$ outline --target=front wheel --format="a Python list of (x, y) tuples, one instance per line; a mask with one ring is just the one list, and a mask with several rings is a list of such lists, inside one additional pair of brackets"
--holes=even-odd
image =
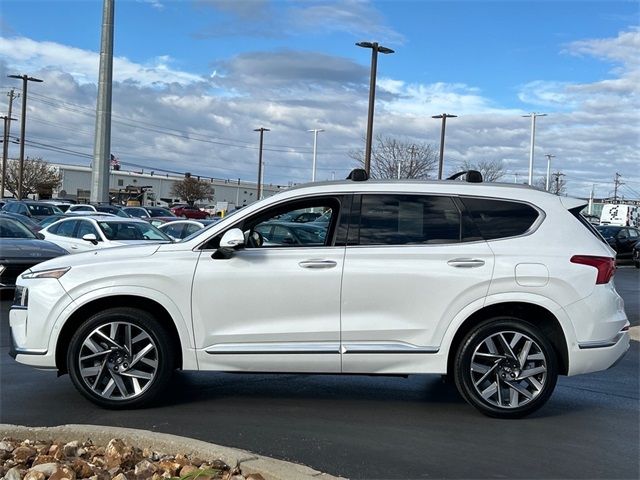
[(71, 379), (75, 387), (87, 398), (98, 405), (109, 408), (129, 408), (141, 406), (151, 401), (162, 391), (169, 381), (174, 367), (174, 358), (171, 354), (171, 341), (166, 331), (148, 312), (134, 308), (120, 307), (106, 310), (94, 315), (81, 325), (71, 339), (67, 355), (67, 364)]
[(531, 414), (546, 403), (554, 389), (558, 373), (556, 354), (550, 343), (538, 328), (531, 324), (518, 319), (501, 317), (488, 320), (473, 328), (466, 336), (460, 345), (455, 358), (454, 371), (456, 386), (462, 396), (482, 413), (491, 417), (504, 418), (518, 418)]

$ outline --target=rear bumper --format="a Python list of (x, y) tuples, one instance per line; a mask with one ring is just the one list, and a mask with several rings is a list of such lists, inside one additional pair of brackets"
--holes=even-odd
[(630, 346), (630, 336), (628, 330), (624, 330), (619, 332), (616, 336), (608, 340), (597, 342), (585, 342), (577, 344), (569, 353), (569, 369), (568, 376), (605, 370), (612, 367), (620, 361), (628, 350)]

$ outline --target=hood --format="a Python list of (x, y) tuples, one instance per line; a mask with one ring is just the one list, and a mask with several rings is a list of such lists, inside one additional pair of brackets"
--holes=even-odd
[(41, 259), (43, 260), (69, 254), (66, 250), (48, 241), (36, 239), (10, 238), (0, 238), (0, 261), (5, 259), (9, 261), (20, 259), (32, 259), (36, 260)]
[(151, 255), (157, 251), (159, 244), (154, 243), (149, 246), (148, 242), (144, 245), (137, 245), (109, 248), (102, 249), (70, 255), (63, 258), (55, 258), (37, 266), (37, 270), (42, 270), (61, 267), (71, 267), (79, 265), (85, 265), (107, 263), (135, 258), (137, 259)]

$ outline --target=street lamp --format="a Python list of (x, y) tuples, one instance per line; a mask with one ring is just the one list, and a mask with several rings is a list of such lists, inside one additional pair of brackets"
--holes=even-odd
[(23, 75), (8, 75), (9, 78), (22, 79), (23, 83), (22, 94), (21, 128), (20, 143), (19, 166), (18, 189), (18, 199), (23, 199), (23, 180), (24, 158), (26, 119), (27, 86), (29, 81), (40, 83), (44, 81), (27, 75)]
[(263, 151), (263, 135), (265, 131), (271, 131), (267, 128), (261, 127), (253, 130), (260, 133), (259, 140), (259, 148), (258, 171), (257, 194), (257, 200), (261, 200), (262, 180), (262, 171), (263, 163), (262, 159)]
[(533, 168), (534, 156), (535, 134), (535, 129), (536, 117), (548, 116), (545, 114), (541, 114), (533, 112), (528, 115), (524, 115), (521, 117), (531, 117), (531, 138), (529, 166), (529, 173), (528, 184), (531, 185), (533, 184)]
[(444, 114), (432, 116), (432, 118), (437, 119), (442, 119), (441, 133), (440, 148), (439, 165), (438, 172), (438, 180), (442, 179), (443, 170), (444, 150), (445, 137), (446, 121), (447, 118), (457, 118), (457, 115), (448, 114), (446, 113), (442, 113)]
[(381, 46), (376, 42), (357, 42), (356, 46), (372, 49), (369, 99), (368, 116), (367, 131), (364, 168), (368, 175), (370, 171), (371, 151), (373, 123), (376, 79), (377, 71), (377, 60), (378, 52), (385, 54), (389, 54), (394, 53), (394, 50)]
[(312, 171), (312, 182), (315, 182), (316, 176), (316, 171), (317, 149), (317, 137), (319, 132), (324, 132), (324, 130), (322, 129), (311, 129), (306, 131), (311, 132), (315, 133), (314, 134), (313, 154)]

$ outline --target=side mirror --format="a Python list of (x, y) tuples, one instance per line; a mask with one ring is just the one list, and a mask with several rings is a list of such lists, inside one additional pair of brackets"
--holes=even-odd
[(234, 228), (227, 231), (223, 236), (220, 241), (220, 248), (236, 248), (244, 245), (245, 241), (244, 235), (242, 231), (238, 228)]
[(36, 235), (36, 237), (41, 240), (44, 240), (45, 238), (44, 234), (43, 234), (39, 232), (38, 232), (34, 234)]
[(97, 245), (98, 241), (96, 235), (91, 233), (87, 234), (85, 234), (82, 238), (83, 240), (91, 242), (93, 245)]

